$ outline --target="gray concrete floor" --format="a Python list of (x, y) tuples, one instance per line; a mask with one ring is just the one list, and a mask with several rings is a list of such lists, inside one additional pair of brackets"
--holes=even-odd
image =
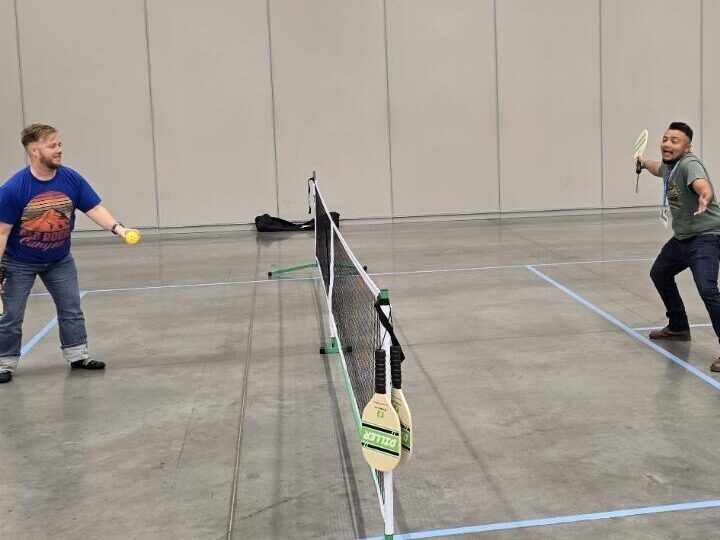
[[(27, 352), (12, 383), (0, 386), (0, 539), (128, 539), (363, 538), (381, 535), (383, 527), (371, 477), (361, 455), (337, 359), (316, 354), (326, 334), (325, 304), (316, 279), (265, 280), (268, 268), (312, 260), (312, 236), (305, 233), (258, 238), (253, 232), (148, 236), (132, 249), (110, 239), (78, 239), (75, 247), (92, 350), (109, 365), (105, 373), (70, 373), (60, 357), (56, 326)], [(709, 508), (520, 528), (516, 522), (720, 499), (720, 470), (715, 455), (720, 445), (720, 391), (528, 270), (524, 264), (544, 264), (539, 270), (630, 328), (664, 325), (663, 309), (647, 273), (666, 236), (655, 215), (646, 214), (342, 227), (347, 240), (381, 287), (390, 289), (396, 323), (405, 348), (404, 385), (416, 422), (416, 457), (396, 472), (396, 528), (399, 537), (454, 537), (490, 539), (718, 539), (720, 508)], [(665, 348), (705, 373), (720, 349), (711, 328), (697, 327), (691, 343), (671, 343)], [(55, 314), (40, 286), (29, 304), (24, 329), (26, 342), (42, 331)], [(688, 274), (678, 279), (693, 324), (709, 322)], [(510, 522), (508, 530), (476, 532), (456, 528)]]

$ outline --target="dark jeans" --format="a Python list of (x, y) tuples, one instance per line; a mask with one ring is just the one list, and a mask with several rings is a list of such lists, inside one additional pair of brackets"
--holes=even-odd
[(664, 245), (651, 270), (650, 276), (666, 308), (666, 314), (669, 320), (669, 328), (674, 331), (689, 330), (689, 325), (685, 309), (675, 281), (675, 275), (688, 268), (691, 270), (696, 286), (709, 314), (716, 335), (720, 338), (720, 293), (717, 282), (720, 259), (720, 235), (705, 234), (692, 237), (685, 240), (671, 239)]
[(56, 306), (61, 345), (63, 349), (80, 346), (87, 343), (87, 339), (84, 316), (81, 307), (77, 271), (71, 254), (60, 261), (46, 264), (32, 264), (20, 262), (5, 255), (1, 264), (7, 268), (8, 275), (2, 295), (4, 310), (0, 323), (0, 364), (8, 363), (7, 368), (11, 370), (21, 354), (22, 326), (28, 297), (37, 276), (42, 280), (53, 299)]

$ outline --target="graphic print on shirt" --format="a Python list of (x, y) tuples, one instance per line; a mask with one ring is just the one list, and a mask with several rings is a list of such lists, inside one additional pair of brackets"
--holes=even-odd
[(668, 187), (667, 199), (669, 207), (674, 211), (679, 210), (680, 206), (680, 191), (678, 187), (674, 181), (670, 181)]
[(25, 246), (45, 251), (63, 246), (69, 240), (71, 232), (71, 220), (74, 209), (74, 205), (69, 197), (63, 193), (55, 191), (49, 191), (38, 195), (28, 202), (23, 211), (20, 224), (20, 243)]

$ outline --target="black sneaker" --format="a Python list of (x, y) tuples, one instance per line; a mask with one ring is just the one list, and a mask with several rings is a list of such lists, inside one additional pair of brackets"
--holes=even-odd
[(78, 360), (71, 363), (71, 369), (75, 370), (75, 369), (98, 370), (105, 368), (105, 362), (99, 361), (92, 359), (86, 359), (84, 360)]
[(0, 384), (10, 382), (12, 379), (12, 372), (8, 371), (0, 371)]

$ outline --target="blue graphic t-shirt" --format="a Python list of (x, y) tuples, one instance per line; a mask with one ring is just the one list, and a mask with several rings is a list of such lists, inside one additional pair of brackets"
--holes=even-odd
[(13, 225), (7, 244), (5, 253), (12, 258), (23, 262), (35, 264), (55, 262), (64, 258), (70, 252), (70, 236), (75, 224), (75, 209), (86, 212), (99, 204), (101, 199), (84, 178), (77, 171), (61, 165), (52, 180), (44, 181), (35, 178), (28, 167), (16, 172), (0, 189), (0, 222)]

